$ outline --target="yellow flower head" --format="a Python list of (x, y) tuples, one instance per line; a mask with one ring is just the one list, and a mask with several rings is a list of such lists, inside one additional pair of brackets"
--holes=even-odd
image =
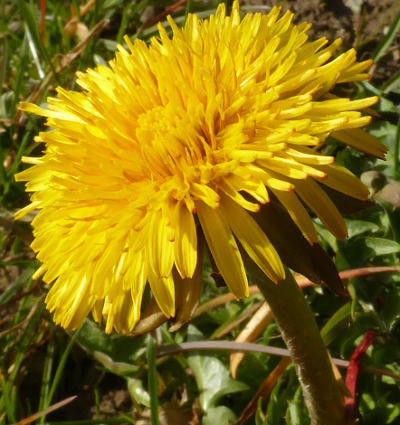
[(285, 273), (280, 256), (258, 221), (259, 211), (273, 199), (287, 212), (311, 247), (319, 241), (306, 207), (313, 211), (337, 238), (346, 237), (346, 227), (340, 214), (324, 189), (328, 187), (357, 199), (367, 199), (368, 191), (352, 173), (333, 163), (335, 158), (321, 155), (317, 150), (329, 135), (362, 151), (382, 157), (386, 148), (359, 128), (371, 119), (358, 111), (375, 103), (375, 97), (352, 101), (329, 93), (335, 84), (366, 79), (371, 60), (358, 63), (353, 48), (331, 60), (340, 43), (340, 39), (329, 45), (325, 38), (309, 43), (306, 34), (310, 24), (293, 25), (290, 12), (280, 17), (280, 8), (273, 8), (268, 15), (250, 14), (241, 19), (237, 0), (230, 16), (226, 15), (223, 3), (214, 15), (204, 21), (191, 14), (182, 30), (169, 18), (172, 36), (159, 24), (159, 36), (146, 43), (125, 38), (129, 51), (119, 45), (115, 60), (78, 74), (79, 92), (57, 88), (57, 98), (48, 98), (48, 110), (23, 102), (19, 108), (45, 117), (52, 130), (40, 133), (35, 140), (45, 144), (45, 154), (39, 158), (25, 158), (25, 162), (35, 165), (16, 176), (33, 193), (30, 205), (17, 213), (17, 219), (35, 209), (40, 210), (32, 223), (34, 230), (33, 248), (42, 264), (36, 276), (43, 274), (44, 282), (53, 283), (46, 300), (49, 310), (54, 312), (55, 321), (65, 327), (77, 327), (91, 311), (96, 320), (106, 319), (106, 331), (131, 332), (140, 316), (142, 296), (147, 281), (162, 313), (168, 318), (175, 314), (175, 282), (179, 280), (190, 286), (198, 263), (198, 236), (203, 233), (215, 263), (228, 286), (237, 298), (248, 296), (248, 284), (239, 247), (275, 282), (282, 280)]

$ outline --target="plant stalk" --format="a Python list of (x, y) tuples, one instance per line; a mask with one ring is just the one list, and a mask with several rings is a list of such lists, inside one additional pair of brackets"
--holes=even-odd
[(279, 326), (283, 338), (291, 355), (303, 392), (304, 397), (313, 425), (345, 425), (345, 414), (344, 399), (339, 385), (334, 376), (331, 361), (310, 308), (289, 270), (286, 270), (286, 279), (276, 284), (271, 281), (255, 267), (250, 267), (253, 278), (270, 307)]

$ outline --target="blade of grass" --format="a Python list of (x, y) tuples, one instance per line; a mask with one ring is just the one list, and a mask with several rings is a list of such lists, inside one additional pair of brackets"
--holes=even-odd
[(397, 126), (395, 139), (394, 144), (394, 150), (393, 154), (394, 158), (393, 167), (393, 176), (394, 180), (399, 180), (400, 178), (400, 172), (399, 165), (400, 157), (399, 159), (400, 149), (400, 114), (399, 116)]
[(36, 23), (35, 18), (31, 10), (29, 3), (23, 0), (18, 0), (18, 4), (20, 12), (24, 20), (27, 29), (29, 29), (33, 42), (41, 57), (46, 63), (50, 68), (58, 84), (61, 84), (57, 75), (53, 64), (48, 55), (47, 51), (42, 42), (40, 38)]
[(0, 61), (1, 65), (0, 70), (0, 88), (2, 88), (5, 80), (5, 76), (7, 75), (8, 55), (8, 37), (4, 35), (3, 38), (1, 53), (1, 59)]
[[(18, 399), (18, 386), (14, 385), (17, 377), (19, 376), (21, 366), (26, 354), (29, 345), (35, 338), (38, 332), (36, 332), (44, 306), (42, 299), (38, 299), (33, 309), (34, 313), (32, 315), (15, 347), (17, 353), (11, 368), (12, 369), (2, 393), (7, 395), (8, 410), (7, 408), (9, 422), (13, 424), (16, 420), (16, 411), (19, 400)], [(23, 300), (20, 305), (23, 305), (26, 300)]]
[(34, 268), (29, 268), (24, 271), (21, 274), (15, 281), (13, 284), (9, 285), (7, 289), (1, 294), (0, 299), (0, 305), (8, 302), (18, 293), (31, 277), (34, 272)]
[(400, 70), (397, 72), (386, 81), (383, 84), (381, 88), (384, 94), (388, 94), (395, 86), (400, 87)]
[(125, 417), (119, 418), (114, 418), (100, 419), (88, 420), (66, 421), (49, 422), (45, 422), (44, 425), (88, 425), (119, 424), (124, 424), (128, 422), (134, 424), (136, 423), (132, 421), (128, 421), (128, 418), (124, 416)]
[(151, 425), (161, 425), (159, 417), (158, 387), (157, 375), (156, 366), (156, 357), (154, 339), (150, 336), (148, 339), (147, 347), (148, 373), (148, 389), (150, 397), (150, 405), (151, 421)]
[[(41, 390), (40, 391), (39, 408), (38, 406), (39, 411), (44, 410), (47, 401), (49, 397), (50, 386), (54, 360), (55, 352), (55, 341), (53, 338), (53, 331), (50, 334), (50, 339), (47, 348), (43, 369)], [(43, 415), (39, 423), (43, 424), (46, 415)]]
[[(69, 341), (61, 357), (56, 370), (48, 395), (47, 399), (44, 401), (43, 406), (45, 409), (49, 407), (51, 403), (54, 396), (56, 390), (58, 386), (61, 381), (62, 374), (63, 374), (67, 359), (76, 340), (82, 327), (79, 327), (75, 332)], [(43, 422), (45, 417), (43, 416)]]
[(27, 321), (27, 325), (18, 343), (17, 348), (18, 353), (17, 353), (13, 364), (12, 371), (9, 377), (8, 383), (11, 387), (14, 383), (17, 376), (27, 348), (31, 340), (33, 340), (36, 335), (35, 330), (40, 319), (41, 313), (43, 312), (45, 305), (43, 302), (43, 296), (36, 301), (36, 302), (31, 311), (31, 316), (29, 321)]
[(378, 63), (380, 59), (384, 56), (397, 34), (400, 28), (400, 13), (398, 13), (386, 35), (384, 36), (373, 53), (372, 56), (376, 64), (377, 63)]
[(185, 21), (189, 13), (191, 13), (193, 4), (193, 0), (187, 0), (187, 2), (185, 12)]
[(0, 338), (1, 338), (14, 332), (28, 324), (31, 319), (35, 313), (36, 311), (35, 307), (34, 309), (32, 309), (26, 318), (26, 319), (14, 326), (9, 329), (3, 330), (5, 331), (0, 332)]
[(72, 402), (77, 399), (77, 395), (74, 395), (54, 404), (46, 409), (40, 411), (22, 420), (15, 424), (13, 425), (27, 425), (33, 422), (37, 419), (43, 417), (49, 413), (59, 409), (64, 406)]
[(3, 190), (3, 195), (6, 196), (10, 188), (10, 183), (14, 180), (14, 175), (17, 171), (20, 165), (21, 159), (24, 154), (26, 154), (26, 149), (30, 140), (31, 140), (32, 132), (33, 128), (32, 121), (29, 121), (27, 125), (21, 142), (19, 146), (13, 162), (11, 166), (7, 172), (7, 180), (5, 186)]
[(41, 79), (43, 79), (45, 75), (44, 71), (41, 66), (38, 52), (31, 33), (29, 28), (25, 23), (25, 30), (28, 41), (29, 46), (35, 65), (40, 78)]
[(122, 13), (121, 23), (119, 27), (118, 32), (116, 39), (117, 43), (121, 44), (123, 41), (123, 37), (125, 34), (130, 18), (130, 13), (129, 7), (124, 7)]
[(5, 409), (5, 412), (10, 422), (14, 422), (16, 421), (15, 412), (15, 406), (13, 406), (11, 401), (9, 392), (10, 388), (8, 384), (2, 375), (0, 375), (0, 386), (1, 390), (0, 407), (0, 411), (4, 411)]
[(14, 97), (10, 108), (9, 117), (12, 118), (15, 116), (17, 102), (18, 102), (22, 84), (23, 79), (23, 75), (27, 62), (26, 58), (28, 39), (27, 41), (27, 37), (25, 37), (22, 44), (20, 60), (17, 69), (17, 74), (15, 79), (15, 83), (13, 89), (14, 93)]

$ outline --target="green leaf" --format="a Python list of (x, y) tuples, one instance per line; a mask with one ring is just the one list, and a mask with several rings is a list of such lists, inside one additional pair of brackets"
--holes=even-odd
[[(284, 376), (280, 378), (271, 393), (268, 404), (267, 411), (268, 425), (280, 425), (282, 422), (282, 418), (284, 418), (287, 410), (288, 404), (288, 400), (292, 399), (294, 395), (293, 389), (298, 385), (298, 382), (293, 369), (286, 371)], [(289, 381), (284, 378), (289, 378), (290, 383), (286, 382)]]
[[(231, 379), (228, 369), (219, 359), (210, 355), (191, 354), (188, 359), (188, 366), (192, 369), (200, 394), (199, 398), (201, 407), (205, 411), (216, 406), (220, 398), (225, 395), (240, 392), (248, 389), (247, 385), (239, 381)], [(193, 340), (204, 338), (199, 330), (191, 324), (188, 329), (188, 339)]]
[(307, 425), (310, 423), (306, 409), (303, 400), (301, 388), (298, 388), (292, 401), (289, 401), (288, 405), (287, 414), (287, 425)]
[(146, 337), (139, 337), (135, 338), (119, 335), (107, 335), (93, 322), (87, 319), (83, 324), (81, 329), (77, 338), (77, 342), (81, 347), (90, 352), (108, 369), (114, 373), (120, 375), (125, 376), (139, 370), (141, 366), (139, 358), (145, 355), (146, 348), (145, 343)]
[(262, 398), (259, 398), (257, 404), (257, 410), (255, 416), (255, 425), (263, 425), (267, 423), (266, 420), (266, 416), (263, 411), (262, 406)]
[(386, 255), (396, 253), (400, 251), (400, 244), (394, 241), (382, 238), (370, 237), (365, 237), (365, 246), (371, 250), (375, 256)]
[(343, 306), (338, 309), (331, 317), (321, 330), (321, 337), (323, 338), (325, 345), (329, 345), (341, 332), (343, 322), (350, 317), (351, 311), (351, 303), (349, 302)]
[(395, 405), (390, 403), (390, 404), (387, 405), (387, 408), (390, 409), (390, 412), (388, 416), (387, 424), (392, 424), (397, 419), (399, 419), (400, 415), (400, 406), (399, 404), (395, 404)]
[(369, 237), (363, 238), (356, 238), (343, 242), (341, 245), (340, 251), (346, 260), (350, 267), (365, 266), (367, 262), (376, 257), (396, 253), (400, 251), (400, 244), (394, 241), (385, 238)]
[(107, 369), (114, 374), (125, 377), (130, 375), (138, 371), (138, 367), (133, 364), (130, 364), (126, 362), (119, 362), (115, 361), (109, 356), (102, 352), (98, 351), (95, 351), (92, 353), (94, 358), (98, 361)]
[(219, 406), (217, 407), (213, 407), (207, 410), (205, 414), (202, 419), (202, 425), (233, 425), (236, 421), (236, 416), (232, 410), (224, 406)]
[(221, 397), (226, 395), (243, 391), (248, 389), (247, 385), (241, 382), (231, 379), (227, 367), (218, 359), (214, 357), (206, 355), (198, 355), (197, 354), (189, 356), (188, 363), (194, 374), (200, 393), (200, 403), (203, 410), (207, 411), (212, 407), (216, 406)]
[(396, 326), (400, 321), (400, 292), (398, 288), (394, 287), (388, 289), (386, 293), (383, 297), (383, 307), (380, 313), (381, 317), (385, 322), (388, 328), (391, 332), (395, 330)]
[[(398, 423), (398, 419), (400, 415), (400, 407), (398, 403), (394, 404), (389, 402), (381, 403), (377, 399), (376, 401), (371, 394), (365, 393), (361, 395), (359, 406), (360, 412), (365, 422), (362, 423), (385, 424), (389, 424)], [(396, 423), (394, 421), (397, 419)]]
[(149, 393), (145, 390), (143, 386), (143, 382), (139, 379), (133, 378), (128, 378), (127, 381), (127, 388), (129, 393), (132, 398), (140, 404), (141, 404), (149, 408), (150, 406), (150, 397)]
[(348, 238), (352, 238), (358, 235), (369, 232), (375, 232), (379, 230), (379, 226), (374, 223), (367, 221), (349, 219), (345, 219), (345, 222), (348, 229)]

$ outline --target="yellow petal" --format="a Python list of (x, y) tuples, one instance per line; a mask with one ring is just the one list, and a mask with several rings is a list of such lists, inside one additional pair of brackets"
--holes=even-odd
[(256, 222), (243, 208), (226, 196), (221, 199), (221, 212), (227, 222), (245, 250), (252, 259), (271, 280), (277, 283), (285, 278), (285, 271), (279, 256), (272, 244)]
[(152, 221), (150, 225), (148, 247), (149, 266), (153, 274), (159, 278), (170, 276), (174, 260), (174, 248), (173, 243), (168, 238), (170, 232), (168, 226), (167, 220), (160, 211), (153, 213)]
[(130, 291), (120, 291), (117, 296), (112, 302), (106, 303), (103, 309), (104, 314), (106, 311), (107, 320), (105, 330), (105, 334), (110, 334), (114, 328), (116, 332), (128, 334), (132, 331), (140, 316), (140, 307), (139, 310), (133, 304)]
[(148, 272), (148, 280), (153, 294), (156, 300), (159, 307), (164, 315), (169, 318), (175, 315), (175, 292), (174, 283), (172, 275), (165, 277), (159, 277), (154, 274), (150, 269)]
[(344, 143), (361, 151), (375, 156), (379, 158), (384, 159), (387, 149), (380, 141), (373, 136), (359, 128), (353, 128), (351, 129), (336, 131), (331, 134), (332, 137)]
[(202, 279), (203, 261), (203, 255), (204, 239), (200, 238), (198, 246), (199, 251), (198, 262), (194, 274), (192, 278), (184, 279), (181, 278), (178, 273), (173, 273), (175, 285), (176, 307), (176, 312), (175, 323), (169, 330), (173, 332), (179, 329), (184, 324), (191, 320), (195, 312), (199, 302), (201, 294), (203, 278)]
[(302, 199), (317, 215), (325, 225), (330, 232), (338, 239), (342, 240), (347, 237), (347, 229), (342, 216), (328, 196), (315, 181), (310, 178), (304, 181), (300, 180), (293, 181), (296, 188), (296, 192)]
[(41, 203), (37, 201), (35, 201), (29, 204), (25, 207), (19, 210), (14, 214), (14, 218), (17, 220), (18, 220), (22, 218), (26, 215), (38, 208), (40, 208), (39, 207)]
[(296, 187), (291, 183), (287, 181), (286, 182), (286, 177), (283, 176), (270, 170), (267, 171), (263, 169), (261, 174), (260, 175), (265, 185), (270, 188), (273, 189), (284, 191), (293, 191)]
[(288, 212), (293, 220), (306, 238), (307, 238), (309, 242), (314, 243), (318, 242), (318, 236), (312, 221), (307, 211), (299, 200), (295, 192), (289, 192), (285, 191), (273, 190), (273, 192)]
[(221, 190), (223, 190), (225, 194), (231, 198), (236, 202), (242, 206), (244, 208), (250, 211), (255, 212), (259, 211), (260, 207), (258, 203), (255, 203), (251, 202), (244, 198), (242, 194), (232, 186), (234, 186), (229, 183), (229, 180), (225, 180), (221, 185)]
[(200, 200), (208, 204), (210, 207), (215, 208), (218, 206), (219, 200), (219, 196), (213, 189), (206, 185), (195, 183), (193, 183), (191, 189), (191, 193), (195, 198), (196, 199)]
[(24, 111), (34, 113), (34, 114), (50, 118), (55, 118), (60, 120), (67, 121), (75, 122), (81, 124), (86, 124), (83, 120), (72, 114), (67, 112), (59, 112), (55, 110), (44, 109), (34, 104), (26, 102), (21, 102), (17, 105), (19, 109)]
[(346, 98), (338, 98), (326, 100), (322, 100), (318, 102), (313, 102), (313, 111), (316, 112), (326, 114), (334, 114), (343, 111), (357, 110), (366, 108), (373, 105), (378, 102), (378, 96), (372, 97), (353, 100)]
[(185, 203), (177, 205), (178, 223), (176, 228), (174, 248), (175, 258), (175, 264), (179, 273), (182, 278), (191, 278), (196, 267), (197, 259), (197, 233), (194, 218), (192, 213), (188, 211)]
[(70, 273), (67, 277), (63, 276), (55, 282), (48, 293), (45, 301), (50, 312), (54, 312), (54, 321), (58, 324), (65, 328), (77, 329), (89, 313), (95, 302), (94, 297), (90, 296), (90, 283), (82, 273)]
[(320, 182), (338, 191), (357, 199), (364, 200), (368, 198), (369, 194), (369, 190), (357, 177), (344, 167), (343, 167), (336, 164), (332, 165), (316, 167), (320, 169), (327, 174), (327, 177)]
[(309, 148), (301, 146), (297, 146), (296, 148), (290, 148), (286, 150), (286, 153), (302, 163), (315, 165), (322, 164), (332, 164), (334, 161), (334, 157), (318, 154), (318, 152)]
[(208, 245), (215, 262), (220, 272), (226, 283), (234, 295), (238, 298), (247, 297), (249, 293), (248, 290), (248, 284), (242, 259), (236, 241), (228, 224), (219, 211), (211, 208), (203, 202), (196, 202), (197, 213)]

